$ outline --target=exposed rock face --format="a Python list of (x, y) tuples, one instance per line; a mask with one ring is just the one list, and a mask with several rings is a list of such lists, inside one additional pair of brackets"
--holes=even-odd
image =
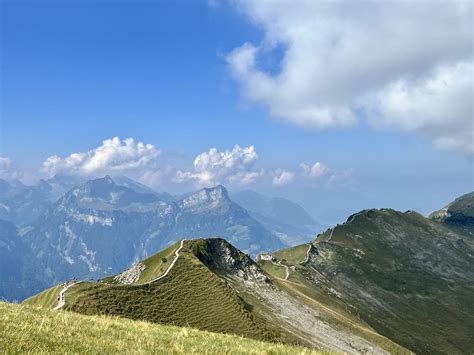
[(131, 284), (136, 282), (139, 280), (141, 272), (147, 267), (142, 263), (138, 262), (133, 264), (130, 268), (121, 273), (120, 273), (114, 277), (114, 279), (117, 283), (122, 284)]
[(269, 278), (251, 258), (224, 240), (219, 238), (213, 238), (204, 240), (197, 241), (202, 244), (202, 249), (197, 252), (196, 256), (213, 271), (227, 278), (231, 278), (234, 277), (245, 281), (250, 280), (259, 283), (269, 282)]

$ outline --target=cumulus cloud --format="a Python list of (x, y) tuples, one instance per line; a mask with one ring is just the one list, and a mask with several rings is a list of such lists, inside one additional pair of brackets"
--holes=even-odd
[(322, 176), (328, 172), (328, 167), (320, 162), (316, 162), (315, 164), (311, 166), (305, 163), (300, 163), (300, 167), (304, 176), (313, 177), (318, 177)]
[(275, 175), (272, 182), (274, 186), (278, 187), (282, 186), (287, 185), (293, 182), (295, 177), (294, 173), (291, 172), (286, 170), (281, 169), (277, 169), (275, 173)]
[(428, 77), (418, 80), (401, 79), (391, 84), (379, 93), (376, 104), (376, 116), (381, 118), (380, 124), (409, 131), (420, 130), (433, 139), (434, 145), (442, 148), (453, 149), (470, 154), (474, 153), (474, 146), (473, 137), (474, 125), (472, 79), (474, 74), (472, 63), (460, 63), (450, 66), (442, 66), (433, 71)]
[(153, 163), (161, 152), (152, 145), (139, 142), (135, 142), (134, 138), (128, 138), (122, 141), (117, 137), (103, 141), (101, 146), (87, 152), (74, 153), (64, 158), (55, 155), (50, 157), (43, 162), (42, 167), (42, 171), (50, 176), (60, 173), (74, 175), (93, 176), (107, 174), (119, 174), (144, 168)]
[(318, 161), (313, 164), (301, 163), (300, 166), (301, 172), (301, 176), (307, 179), (307, 180), (316, 182), (317, 184), (327, 188), (344, 186), (348, 186), (352, 184), (354, 179), (353, 178), (354, 173), (353, 169), (349, 169), (341, 171), (336, 169), (331, 168), (326, 165)]
[(211, 148), (208, 152), (203, 152), (196, 157), (193, 163), (193, 169), (190, 171), (177, 170), (175, 180), (179, 182), (193, 181), (199, 185), (206, 186), (214, 185), (220, 183), (229, 183), (237, 185), (246, 185), (252, 183), (263, 174), (263, 170), (254, 170), (254, 164), (259, 158), (254, 146), (250, 146), (242, 148), (238, 145), (235, 145), (232, 150), (227, 150), (220, 152), (215, 148)]
[[(430, 138), (436, 146), (474, 153), (472, 121), (473, 115), (473, 78), (472, 71), (473, 49), (472, 38), (473, 2), (464, 0), (404, 1), (355, 1), (349, 0), (327, 1), (255, 1), (238, 0), (231, 2), (256, 25), (263, 29), (264, 37), (260, 43), (245, 43), (228, 54), (227, 61), (232, 74), (241, 84), (244, 96), (250, 101), (266, 105), (271, 116), (308, 128), (348, 127), (357, 123), (356, 111), (363, 110), (371, 111), (370, 122), (377, 126), (391, 127), (419, 132)], [(282, 52), (282, 58), (277, 69), (263, 66), (266, 56), (274, 57)]]

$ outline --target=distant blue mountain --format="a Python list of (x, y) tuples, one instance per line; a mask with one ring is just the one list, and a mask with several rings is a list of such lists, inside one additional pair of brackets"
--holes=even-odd
[[(55, 201), (51, 192), (53, 188), (44, 188), (53, 181), (44, 181), (40, 183), (45, 191), (50, 191), (43, 195), (42, 212), (32, 223), (23, 222), (21, 243), (30, 256), (28, 263), (36, 269), (35, 275), (45, 287), (72, 277), (83, 278), (98, 278), (111, 273), (115, 273), (127, 267), (136, 260), (151, 255), (177, 240), (205, 237), (223, 237), (248, 254), (255, 255), (261, 252), (282, 248), (286, 245), (273, 233), (256, 220), (242, 207), (231, 200), (226, 189), (222, 186), (200, 190), (194, 193), (179, 197), (158, 193), (128, 178), (107, 176), (103, 178), (87, 181), (72, 188)], [(63, 176), (61, 185), (56, 180), (55, 191), (61, 191), (58, 186), (66, 186)], [(31, 294), (27, 289), (22, 296)], [(19, 188), (30, 188), (18, 184)]]
[(305, 243), (313, 239), (316, 235), (327, 227), (315, 221), (300, 205), (283, 198), (265, 196), (250, 190), (246, 190), (232, 195), (231, 198), (249, 212), (251, 216), (280, 238), (283, 243), (289, 246)]

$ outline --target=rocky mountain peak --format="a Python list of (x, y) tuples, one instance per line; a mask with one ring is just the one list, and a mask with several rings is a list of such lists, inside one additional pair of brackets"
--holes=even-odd
[(191, 241), (191, 248), (194, 255), (214, 272), (227, 278), (232, 277), (244, 280), (250, 280), (258, 282), (269, 282), (268, 277), (254, 261), (247, 255), (222, 238), (210, 238), (206, 239), (200, 239)]
[(205, 188), (200, 190), (195, 193), (188, 196), (184, 198), (178, 202), (179, 206), (184, 209), (192, 209), (190, 210), (205, 208), (212, 208), (216, 206), (221, 203), (230, 202), (227, 190), (224, 186), (220, 185), (212, 188)]

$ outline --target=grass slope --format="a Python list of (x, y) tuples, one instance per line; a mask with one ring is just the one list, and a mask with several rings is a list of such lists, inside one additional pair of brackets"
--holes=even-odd
[(119, 353), (160, 353), (191, 354), (196, 353), (219, 354), (312, 354), (317, 352), (306, 349), (262, 342), (240, 337), (206, 332), (193, 329), (159, 325), (140, 321), (100, 316), (86, 316), (70, 312), (59, 312), (46, 309), (0, 302), (0, 353), (42, 352), (53, 353), (104, 353), (108, 354)]
[[(181, 242), (178, 242), (173, 244), (167, 248), (140, 262), (144, 267), (143, 271), (140, 273), (139, 278), (134, 284), (142, 284), (146, 283), (163, 274), (173, 261), (175, 251), (179, 248)], [(114, 284), (119, 283), (114, 279), (114, 275), (101, 280), (102, 282)]]
[(346, 223), (329, 230), (319, 236), (314, 244), (314, 250), (308, 263), (296, 266), (286, 285), (296, 291), (302, 293), (334, 310), (339, 309), (367, 324), (381, 334), (418, 353), (471, 353), (474, 349), (474, 313), (474, 250), (460, 241), (460, 235), (414, 212), (403, 213), (387, 209), (365, 211), (350, 217)]
[(48, 308), (53, 308), (57, 305), (58, 299), (58, 295), (63, 286), (58, 285), (51, 288), (47, 289), (40, 293), (25, 300), (22, 303), (27, 305), (40, 306)]
[[(264, 321), (259, 315), (252, 311), (252, 306), (245, 302), (233, 288), (228, 285), (226, 281), (213, 272), (195, 256), (199, 251), (199, 241), (186, 241), (178, 259), (170, 273), (164, 278), (150, 284), (142, 284), (143, 276), (135, 284), (121, 285), (104, 282), (83, 282), (71, 287), (66, 293), (66, 303), (64, 309), (88, 315), (111, 315), (163, 324), (170, 324), (178, 326), (186, 326), (214, 332), (229, 333), (262, 340), (295, 344), (302, 344), (299, 340), (275, 326)], [(144, 261), (148, 270), (156, 270), (159, 274), (145, 273), (145, 280), (152, 279), (160, 275), (164, 269), (160, 267), (153, 269), (152, 261), (161, 262), (162, 254), (170, 255), (174, 253), (175, 246)], [(27, 300), (29, 304), (51, 307), (40, 294)], [(173, 258), (167, 257), (168, 262)]]
[(302, 244), (294, 247), (282, 249), (271, 253), (271, 254), (284, 263), (288, 265), (295, 265), (303, 263), (306, 259), (307, 253), (309, 247), (309, 243), (305, 243), (307, 244)]
[[(345, 330), (366, 340), (393, 354), (408, 354), (412, 352), (397, 343), (374, 330), (370, 325), (362, 320), (358, 315), (353, 313), (346, 303), (336, 297), (334, 293), (327, 291), (332, 288), (328, 285), (319, 285), (315, 286), (311, 277), (309, 279), (305, 266), (300, 263), (303, 249), (305, 250), (304, 257), (308, 249), (308, 243), (303, 245), (295, 247), (296, 251), (291, 251), (292, 248), (284, 249), (282, 254), (278, 251), (271, 254), (284, 264), (291, 267), (290, 275), (286, 281), (283, 276), (285, 272), (283, 268), (263, 259), (259, 261), (260, 266), (269, 274), (273, 277), (276, 284), (290, 294), (294, 299), (298, 299), (300, 303), (304, 304), (318, 311), (325, 322), (337, 329)], [(278, 256), (298, 255), (294, 260), (298, 264), (294, 264), (285, 259), (278, 259)], [(305, 249), (300, 247), (304, 245)]]

